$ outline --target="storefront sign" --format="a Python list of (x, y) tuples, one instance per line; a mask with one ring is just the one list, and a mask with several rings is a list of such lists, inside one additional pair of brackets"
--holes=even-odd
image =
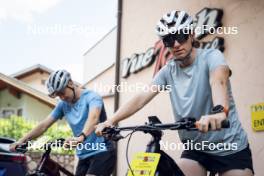
[(220, 9), (216, 9), (204, 8), (196, 14), (194, 22), (194, 25), (196, 29), (195, 37), (198, 39), (202, 39), (203, 38), (211, 32), (214, 32), (209, 30), (214, 30), (221, 26), (222, 26), (221, 20), (223, 15), (223, 11)]
[(251, 108), (251, 114), (252, 124), (252, 128), (256, 131), (263, 131), (264, 129), (264, 103), (258, 103), (260, 104), (252, 105)]
[[(150, 48), (144, 53), (138, 54), (134, 54), (129, 58), (123, 59), (122, 66), (122, 70), (121, 77), (126, 78), (132, 73), (136, 73), (145, 68), (153, 64), (156, 59), (156, 64), (154, 74), (161, 68), (165, 65), (168, 60), (172, 58), (172, 56), (168, 50), (163, 44), (161, 40), (156, 42), (154, 47)], [(222, 25), (221, 20), (222, 20), (223, 12), (221, 9), (216, 9), (204, 8), (196, 14), (194, 22), (195, 30), (197, 32), (195, 36), (196, 39), (199, 40), (212, 33), (212, 29), (216, 29)], [(202, 48), (214, 48), (218, 49), (223, 52), (224, 50), (224, 39), (221, 37), (215, 37), (213, 40), (205, 42), (205, 41), (200, 42)], [(206, 28), (207, 30), (203, 30)]]
[(128, 77), (130, 73), (135, 73), (141, 70), (146, 67), (150, 66), (154, 61), (155, 60), (154, 47), (150, 48), (144, 53), (138, 54), (134, 54), (129, 58), (124, 59), (123, 64), (122, 73), (122, 77), (124, 78)]

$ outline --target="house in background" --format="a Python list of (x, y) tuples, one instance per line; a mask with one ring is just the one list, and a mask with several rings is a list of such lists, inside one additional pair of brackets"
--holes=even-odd
[(83, 54), (83, 60), (84, 58), (83, 66), (83, 70), (84, 70), (83, 74), (84, 82), (87, 82), (92, 79), (98, 75), (104, 70), (112, 66), (112, 65), (115, 61), (116, 55), (116, 49), (117, 27), (115, 26), (108, 32), (99, 40)]
[(51, 111), (55, 106), (58, 100), (48, 97), (46, 93), (45, 82), (52, 71), (44, 66), (40, 65), (36, 65), (9, 76), (0, 73), (0, 117), (5, 118), (14, 115), (22, 116), (28, 120), (33, 121), (38, 121), (46, 117)]
[(54, 71), (40, 64), (36, 64), (38, 65), (35, 65), (20, 71), (16, 73), (11, 75), (11, 77), (15, 78), (25, 83), (33, 88), (42, 92), (47, 93), (46, 86), (45, 88), (45, 83), (49, 76), (51, 72), (53, 72)]

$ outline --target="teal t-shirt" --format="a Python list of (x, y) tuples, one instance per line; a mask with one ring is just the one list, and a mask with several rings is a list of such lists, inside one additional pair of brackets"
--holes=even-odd
[[(73, 104), (68, 103), (64, 101), (60, 101), (54, 109), (50, 115), (55, 119), (60, 119), (64, 117), (66, 121), (67, 121), (73, 132), (74, 136), (79, 136), (81, 133), (86, 122), (89, 117), (88, 116), (89, 112), (94, 108), (100, 108), (101, 110), (99, 122), (103, 122), (107, 119), (102, 98), (99, 95), (92, 91), (87, 90), (83, 90), (83, 91), (78, 101)], [(112, 148), (111, 142), (102, 137), (98, 137), (94, 132), (87, 137), (87, 138), (79, 148), (76, 148), (76, 153), (79, 158), (83, 159), (96, 154), (102, 152), (109, 150)]]
[[(209, 81), (209, 74), (219, 66), (228, 66), (222, 53), (216, 49), (197, 49), (196, 57), (194, 61), (190, 66), (183, 68), (180, 67), (178, 62), (174, 60), (170, 60), (154, 77), (152, 84), (161, 86), (162, 87), (169, 85), (171, 89), (170, 92), (170, 97), (174, 116), (176, 121), (186, 117), (193, 117), (199, 120), (201, 116), (210, 114), (213, 106), (211, 87)], [(217, 155), (226, 155), (238, 152), (247, 147), (248, 143), (247, 136), (241, 125), (231, 90), (230, 80), (228, 83), (229, 109), (229, 113), (228, 120), (230, 121), (231, 127), (226, 129), (221, 129), (221, 131), (211, 131), (207, 133), (202, 133), (198, 131), (179, 130), (179, 134), (181, 141), (191, 140), (195, 143), (202, 143), (204, 140), (216, 144), (225, 143), (233, 146), (223, 148), (220, 150), (212, 150), (209, 148), (204, 148), (203, 152), (211, 153)]]

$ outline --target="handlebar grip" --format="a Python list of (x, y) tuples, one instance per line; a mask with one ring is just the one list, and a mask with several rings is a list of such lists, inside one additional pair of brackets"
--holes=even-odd
[(15, 149), (16, 151), (20, 153), (26, 153), (28, 150), (27, 151), (28, 143), (24, 143), (20, 145), (18, 145)]
[(119, 134), (119, 131), (114, 128), (108, 127), (107, 127), (103, 129), (102, 132), (103, 136), (109, 140), (116, 141), (117, 141), (124, 138), (123, 136)]
[(221, 127), (224, 128), (230, 128), (230, 121), (228, 120), (224, 120), (223, 122), (222, 120)]
[[(225, 120), (221, 122), (221, 128), (230, 128), (230, 122), (227, 120)], [(209, 123), (209, 131), (211, 129), (211, 125)]]
[(102, 134), (112, 134), (115, 130), (114, 129), (110, 127), (107, 127), (102, 130)]

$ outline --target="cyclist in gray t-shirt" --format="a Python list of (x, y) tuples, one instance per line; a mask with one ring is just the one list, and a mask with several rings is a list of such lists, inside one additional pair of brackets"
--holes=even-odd
[[(202, 144), (205, 140), (218, 147), (205, 147), (200, 151), (196, 150), (184, 151), (179, 162), (177, 163), (186, 175), (205, 176), (207, 171), (218, 172), (221, 176), (242, 175), (249, 176), (254, 174), (252, 163), (251, 152), (249, 148), (247, 136), (240, 123), (232, 94), (229, 78), (231, 72), (226, 62), (222, 53), (216, 49), (198, 49), (194, 47), (197, 43), (194, 39), (194, 35), (191, 31), (192, 18), (185, 11), (173, 11), (164, 15), (157, 25), (156, 31), (158, 35), (174, 57), (156, 74), (150, 86), (152, 91), (140, 93), (124, 105), (114, 114), (112, 118), (104, 123), (97, 125), (96, 133), (100, 135), (103, 129), (108, 126), (115, 125), (120, 121), (132, 115), (140, 109), (159, 93), (159, 87), (161, 87), (169, 89), (171, 102), (175, 120), (179, 120), (185, 117), (196, 117), (198, 121), (198, 127), (199, 131), (189, 131), (183, 130), (178, 132), (182, 142), (191, 141), (196, 144)], [(221, 122), (227, 119), (231, 123), (230, 128), (225, 129), (221, 129)], [(209, 132), (209, 125), (212, 127)], [(155, 84), (155, 90), (152, 89)]]

